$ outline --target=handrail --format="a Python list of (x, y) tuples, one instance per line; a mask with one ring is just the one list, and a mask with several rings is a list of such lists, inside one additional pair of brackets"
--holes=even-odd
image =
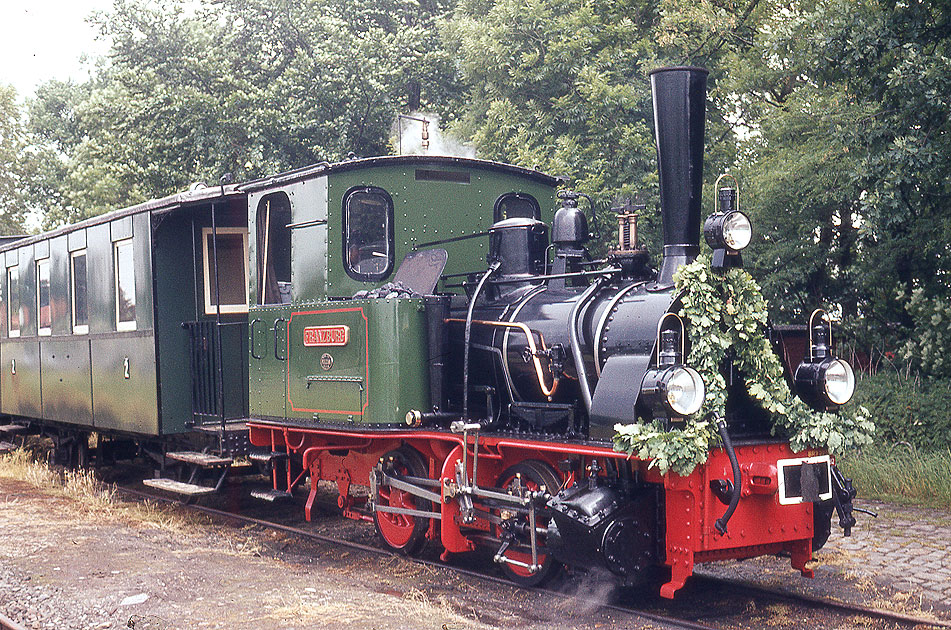
[[(558, 387), (560, 380), (560, 376), (556, 375), (550, 370), (552, 376), (553, 382), (550, 388), (545, 384), (541, 363), (538, 357), (538, 352), (532, 331), (526, 324), (519, 322), (507, 322), (484, 320), (472, 320), (472, 324), (514, 329), (521, 331), (527, 338), (539, 386), (543, 394), (550, 399), (554, 394)], [(445, 321), (455, 323), (465, 323), (466, 320), (459, 318), (450, 318)], [(543, 353), (547, 350), (543, 336), (539, 333)]]

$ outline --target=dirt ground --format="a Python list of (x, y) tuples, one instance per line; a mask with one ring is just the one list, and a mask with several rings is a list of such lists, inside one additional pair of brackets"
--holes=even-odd
[(253, 628), (257, 630), (304, 628), (344, 628), (461, 630), (471, 628), (577, 628), (658, 627), (599, 612), (596, 598), (588, 609), (566, 600), (538, 602), (538, 596), (513, 588), (476, 582), (443, 569), (433, 569), (395, 558), (383, 558), (302, 541), (293, 535), (236, 527), (154, 506), (123, 509), (90, 507), (79, 501), (41, 491), (23, 482), (0, 478), (0, 612), (30, 628), (87, 629), (126, 628)]
[[(560, 584), (570, 599), (532, 592), (392, 557), (383, 557), (201, 514), (170, 505), (102, 499), (80, 479), (79, 490), (40, 489), (29, 483), (0, 477), (0, 612), (29, 628), (58, 630), (251, 628), (258, 630), (309, 628), (461, 630), (491, 628), (557, 629), (662, 628), (666, 626), (600, 607), (613, 599), (657, 614), (666, 614), (727, 628), (841, 628), (854, 626), (837, 618), (819, 619), (815, 613), (732, 593), (729, 583), (711, 583), (702, 574), (912, 613), (947, 615), (950, 610), (941, 603), (928, 604), (920, 584), (905, 584), (886, 571), (862, 572), (913, 523), (942, 529), (943, 515), (882, 506), (880, 523), (863, 523), (853, 544), (836, 533), (818, 557), (815, 580), (801, 579), (784, 558), (762, 557), (743, 562), (721, 562), (704, 565), (673, 602), (639, 592), (619, 594), (612, 583), (572, 575)], [(373, 543), (373, 526), (344, 519), (333, 508), (333, 490), (316, 506), (314, 523), (301, 523), (301, 505), (265, 506), (248, 498), (248, 488), (236, 486), (211, 499), (216, 506), (279, 517), (283, 522), (354, 542)], [(487, 566), (484, 557), (459, 557), (456, 563)], [(934, 571), (932, 591), (943, 584), (940, 571)], [(868, 629), (888, 626), (862, 622)]]

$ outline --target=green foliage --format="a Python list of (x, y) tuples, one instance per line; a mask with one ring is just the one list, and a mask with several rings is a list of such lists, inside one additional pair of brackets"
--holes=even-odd
[(649, 423), (616, 424), (615, 429), (616, 433), (613, 439), (615, 450), (629, 453), (645, 460), (651, 460), (650, 466), (656, 466), (661, 473), (665, 474), (670, 470), (685, 476), (707, 460), (709, 450), (719, 439), (715, 429), (708, 421), (690, 422), (683, 429), (665, 430), (657, 421)]
[[(849, 413), (814, 412), (792, 393), (786, 383), (782, 366), (764, 334), (768, 308), (759, 287), (745, 270), (734, 268), (722, 273), (714, 273), (707, 259), (698, 260), (677, 270), (675, 278), (682, 305), (681, 314), (687, 319), (691, 349), (688, 363), (699, 372), (705, 383), (706, 395), (703, 406), (696, 416), (700, 419), (725, 415), (727, 388), (721, 370), (727, 351), (732, 350), (734, 364), (746, 382), (748, 394), (769, 412), (774, 421), (774, 433), (778, 430), (790, 439), (791, 446), (796, 452), (811, 447), (823, 447), (834, 453), (870, 443), (875, 428), (864, 407)], [(686, 429), (660, 433), (642, 428), (629, 429), (622, 425), (616, 426), (615, 448), (655, 459), (655, 463), (663, 473), (669, 468), (682, 475), (689, 474), (697, 464), (704, 462), (715, 437), (707, 422), (688, 419)]]
[(951, 383), (946, 378), (922, 376), (909, 376), (907, 372), (881, 368), (875, 375), (862, 378), (857, 385), (855, 404), (867, 408), (871, 417), (875, 418), (877, 443), (891, 445), (906, 443), (923, 450), (951, 450), (951, 416), (948, 412), (951, 407)]
[(216, 0), (199, 6), (177, 0), (155, 3), (142, 0), (117, 0), (113, 10), (97, 17), (101, 30), (114, 44), (94, 80), (82, 86), (50, 82), (39, 91), (31, 115), (37, 143), (52, 149), (46, 156), (51, 173), (34, 197), (47, 207), (45, 223), (48, 227), (183, 189), (195, 180), (213, 183), (230, 171), (239, 181), (324, 160), (343, 160), (351, 151), (360, 156), (387, 154), (390, 131), (397, 112), (407, 110), (413, 85), (421, 86), (419, 106), (441, 112), (456, 90), (452, 60), (443, 52), (434, 23), (447, 10), (441, 1), (387, 0), (382, 2), (331, 0)]
[[(706, 63), (716, 54), (712, 44), (741, 21), (740, 13), (719, 9), (706, 2), (693, 7), (688, 15), (679, 13), (692, 5), (640, 0), (592, 3), (581, 0), (484, 1), (462, 0), (443, 30), (468, 88), (468, 103), (454, 129), (459, 135), (472, 139), (481, 156), (571, 176), (571, 186), (594, 196), (601, 209), (603, 225), (615, 223), (607, 208), (618, 196), (637, 197), (651, 209), (641, 220), (639, 235), (655, 252), (660, 250), (656, 163), (648, 70), (667, 64)], [(726, 136), (721, 94), (716, 89), (717, 75), (712, 75), (707, 125), (710, 138)], [(709, 142), (707, 173), (719, 173), (733, 158), (732, 143)], [(709, 46), (699, 46), (683, 33), (687, 27), (702, 30), (715, 23), (718, 30), (707, 33)], [(606, 242), (613, 236), (610, 228), (601, 235)]]
[(16, 91), (11, 87), (0, 85), (0, 234), (8, 235), (22, 233), (25, 208), (23, 193), (28, 172), (24, 151), (24, 133), (21, 113), (16, 101)]
[(838, 459), (837, 464), (847, 477), (852, 478), (860, 497), (902, 503), (951, 509), (951, 450), (921, 450), (905, 445), (884, 444), (852, 452)]
[(913, 319), (916, 333), (905, 343), (902, 357), (927, 374), (946, 378), (951, 376), (951, 305), (946, 298), (927, 297), (922, 289), (915, 289), (906, 307)]
[(842, 313), (844, 326), (866, 347), (899, 348), (907, 338), (916, 336), (915, 323), (905, 308), (916, 288), (931, 300), (951, 298), (951, 260), (947, 246), (951, 232), (947, 209), (951, 191), (951, 4), (922, 2), (896, 3), (879, 0), (819, 0), (802, 4), (766, 3), (761, 25), (744, 46), (736, 47), (723, 67), (738, 98), (741, 116), (754, 132), (741, 139), (743, 181), (749, 182), (748, 208), (760, 233), (765, 235), (763, 247), (753, 247), (748, 258), (774, 308), (776, 320), (804, 319), (809, 305), (819, 303)]

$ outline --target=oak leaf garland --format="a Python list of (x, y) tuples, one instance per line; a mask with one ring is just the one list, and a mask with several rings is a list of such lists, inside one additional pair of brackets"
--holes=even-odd
[(717, 413), (724, 414), (727, 395), (726, 383), (719, 370), (727, 352), (732, 348), (734, 365), (744, 377), (749, 395), (771, 414), (774, 433), (787, 437), (793, 450), (798, 452), (811, 447), (826, 448), (832, 453), (871, 443), (875, 428), (864, 407), (838, 413), (816, 412), (792, 394), (785, 379), (782, 365), (764, 333), (767, 322), (767, 304), (757, 283), (744, 269), (733, 268), (721, 273), (714, 273), (707, 258), (701, 258), (678, 270), (674, 277), (681, 304), (680, 315), (686, 320), (691, 348), (688, 364), (699, 372), (705, 383), (706, 395), (701, 411), (687, 419), (684, 428), (665, 430), (658, 421), (615, 425), (614, 448), (648, 460), (664, 474), (670, 471), (686, 476), (707, 459), (710, 449), (719, 444), (719, 437), (712, 423), (707, 420)]

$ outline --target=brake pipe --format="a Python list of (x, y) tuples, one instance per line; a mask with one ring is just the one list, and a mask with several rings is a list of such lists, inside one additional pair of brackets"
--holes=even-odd
[(721, 415), (717, 414), (715, 418), (715, 422), (723, 443), (731, 465), (733, 476), (733, 485), (730, 502), (725, 512), (715, 523), (715, 529), (722, 535), (727, 534), (727, 525), (739, 502), (741, 489), (741, 470), (728, 432), (726, 423), (724, 419)]

